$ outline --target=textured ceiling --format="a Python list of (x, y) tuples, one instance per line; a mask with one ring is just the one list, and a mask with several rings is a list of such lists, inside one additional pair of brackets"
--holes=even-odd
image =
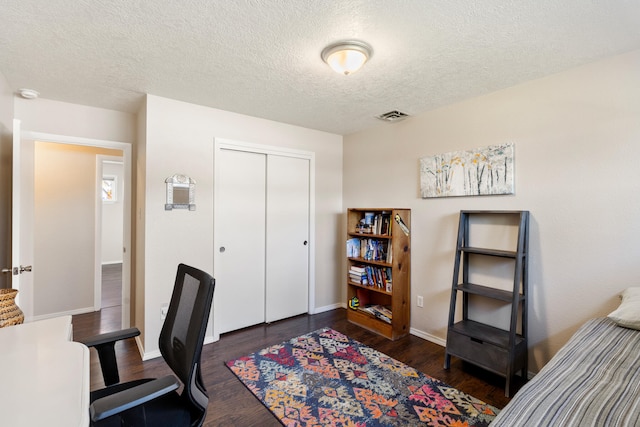
[[(340, 134), (348, 134), (380, 123), (374, 116), (396, 109), (413, 115), (619, 53), (640, 49), (640, 0), (491, 0), (473, 1), (431, 0), (173, 0), (0, 0), (0, 70), (13, 90), (24, 87), (38, 90), (44, 98), (135, 113), (145, 93)], [(342, 38), (367, 41), (375, 50), (372, 58), (359, 73), (349, 76), (336, 75), (322, 61), (319, 54), (325, 46)]]

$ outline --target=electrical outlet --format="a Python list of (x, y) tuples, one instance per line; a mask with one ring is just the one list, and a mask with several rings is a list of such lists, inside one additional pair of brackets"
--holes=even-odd
[(417, 306), (419, 307), (423, 307), (423, 296), (417, 296)]
[(161, 305), (161, 320), (165, 320), (168, 310), (168, 303), (167, 305), (166, 303)]

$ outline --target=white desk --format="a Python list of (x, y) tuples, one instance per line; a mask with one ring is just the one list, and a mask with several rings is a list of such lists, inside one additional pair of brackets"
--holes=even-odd
[(72, 427), (89, 425), (89, 376), (90, 372), (89, 351), (85, 345), (71, 341), (72, 332), (71, 315), (8, 327), (0, 328), (0, 424), (8, 426), (49, 426)]

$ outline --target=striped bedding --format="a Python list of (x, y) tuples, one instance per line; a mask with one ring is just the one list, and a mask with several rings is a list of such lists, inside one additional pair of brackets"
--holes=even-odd
[(640, 426), (640, 331), (620, 327), (606, 317), (587, 321), (536, 376), (521, 389), (495, 419), (490, 427), (547, 426)]

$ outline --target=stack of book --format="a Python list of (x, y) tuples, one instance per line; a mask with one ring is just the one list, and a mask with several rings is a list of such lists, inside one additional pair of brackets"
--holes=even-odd
[(380, 305), (368, 305), (366, 306), (361, 306), (359, 309), (368, 313), (390, 324), (392, 321), (392, 311), (387, 307)]
[(349, 275), (350, 281), (363, 285), (368, 285), (368, 279), (365, 266), (352, 265), (349, 270)]

